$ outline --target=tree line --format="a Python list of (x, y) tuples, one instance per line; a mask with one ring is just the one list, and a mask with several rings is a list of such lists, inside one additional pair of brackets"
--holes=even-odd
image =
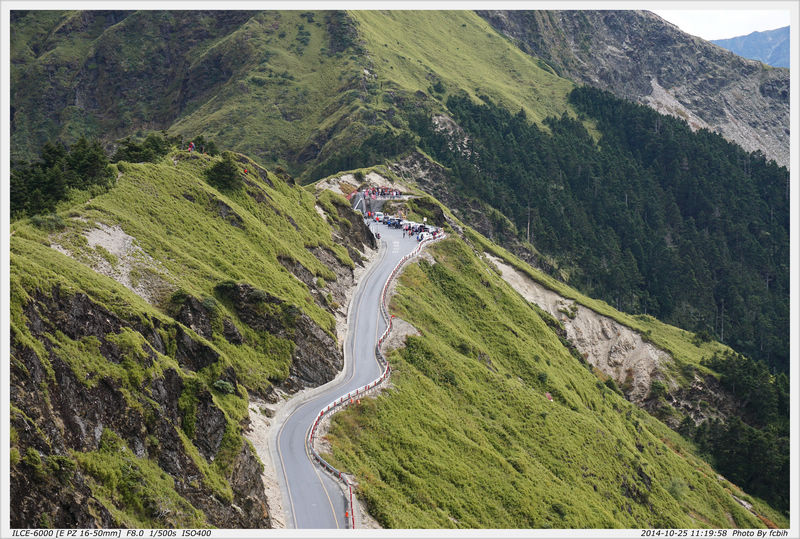
[(96, 141), (91, 142), (82, 137), (69, 149), (56, 142), (48, 142), (41, 148), (39, 159), (33, 162), (15, 161), (11, 163), (10, 192), (10, 205), (12, 218), (52, 212), (58, 202), (66, 198), (70, 189), (85, 189), (95, 186), (106, 188), (112, 183), (112, 173), (108, 165), (109, 161), (101, 145)]
[[(420, 138), (420, 147), (451, 170), (451, 181), (462, 194), (484, 200), (505, 214), (516, 226), (519, 235), (537, 247), (570, 270), (570, 284), (627, 312), (650, 314), (680, 327), (712, 335), (748, 356), (763, 359), (773, 371), (788, 371), (789, 333), (788, 287), (789, 227), (788, 171), (756, 152), (750, 154), (709, 130), (692, 131), (684, 121), (658, 114), (650, 108), (622, 100), (605, 91), (586, 87), (573, 90), (568, 99), (580, 117), (566, 115), (545, 120), (543, 128), (529, 123), (523, 110), (514, 115), (485, 97), (480, 105), (465, 95), (450, 96), (446, 105), (469, 139), (465, 147), (451, 147), (451, 136), (434, 128), (430, 117), (419, 113), (408, 123)], [(600, 137), (597, 142), (584, 126), (584, 120), (594, 124)]]
[[(788, 171), (767, 160), (761, 152), (749, 153), (707, 129), (694, 132), (683, 122), (593, 88), (576, 88), (568, 97), (577, 114), (545, 119), (544, 128), (529, 123), (523, 110), (514, 114), (483, 97), (480, 105), (465, 95), (450, 96), (446, 105), (468, 139), (466, 144), (453, 145), (453, 137), (435, 127), (430, 116), (418, 113), (408, 123), (420, 138), (420, 147), (450, 169), (450, 180), (460, 194), (488, 202), (511, 220), (522, 240), (528, 237), (538, 250), (556, 258), (569, 271), (571, 285), (631, 313), (646, 313), (695, 332), (698, 340), (717, 338), (740, 352), (709, 358), (704, 363), (721, 375), (721, 385), (737, 398), (743, 415), (725, 422), (707, 421), (696, 427), (690, 417), (677, 430), (694, 441), (719, 471), (753, 494), (762, 497), (782, 510), (788, 510), (789, 326), (789, 224)], [(584, 127), (584, 122), (596, 126), (596, 138)]]
[[(142, 137), (127, 137), (117, 141), (116, 149), (110, 158), (99, 141), (82, 137), (70, 147), (59, 141), (49, 141), (42, 146), (38, 159), (31, 161), (16, 160), (11, 162), (10, 193), (10, 206), (12, 219), (28, 216), (52, 213), (58, 203), (69, 198), (70, 191), (93, 189), (99, 193), (108, 189), (113, 184), (113, 173), (108, 164), (123, 161), (135, 163), (156, 162), (174, 148), (183, 146), (183, 137), (171, 136), (164, 132), (154, 132)], [(193, 139), (196, 148), (214, 156), (219, 152), (216, 144), (201, 135)], [(219, 174), (214, 174), (213, 179), (217, 182)]]
[(701, 452), (709, 456), (716, 469), (730, 480), (744, 488), (751, 494), (761, 497), (780, 510), (788, 511), (789, 501), (790, 454), (789, 449), (789, 407), (790, 401), (788, 376), (784, 372), (773, 376), (764, 362), (751, 359), (736, 353), (730, 352), (716, 355), (702, 362), (720, 374), (720, 383), (737, 399), (743, 417), (734, 417), (723, 423), (718, 420), (708, 420), (696, 426), (688, 416), (677, 430), (686, 437), (694, 440)]

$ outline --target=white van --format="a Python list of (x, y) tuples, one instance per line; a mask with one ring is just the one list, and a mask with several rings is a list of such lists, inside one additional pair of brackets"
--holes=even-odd
[(384, 214), (383, 212), (377, 212), (376, 211), (374, 220), (378, 222), (381, 222), (383, 218)]

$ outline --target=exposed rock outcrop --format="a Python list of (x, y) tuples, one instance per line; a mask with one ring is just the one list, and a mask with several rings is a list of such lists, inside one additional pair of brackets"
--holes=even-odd
[(232, 302), (238, 318), (255, 330), (262, 331), (290, 340), (295, 344), (293, 351), (289, 378), (281, 384), (284, 389), (291, 391), (323, 384), (333, 379), (343, 365), (343, 357), (333, 336), (322, 329), (296, 306), (288, 303), (266, 292), (255, 288), (249, 284), (227, 282), (216, 286), (216, 292)]
[(588, 363), (612, 379), (623, 390), (625, 397), (658, 417), (673, 428), (678, 428), (681, 416), (662, 413), (662, 402), (651, 394), (651, 385), (654, 380), (664, 382), (666, 389), (665, 401), (676, 410), (691, 417), (697, 423), (712, 418), (724, 419), (739, 412), (738, 406), (732, 396), (724, 390), (714, 376), (695, 373), (692, 382), (686, 387), (679, 386), (667, 373), (674, 361), (670, 355), (646, 340), (637, 332), (630, 328), (562, 296), (527, 277), (500, 259), (487, 253), (487, 257), (500, 271), (504, 279), (527, 300), (533, 303), (560, 322), (563, 327), (563, 335)]
[[(175, 369), (145, 370), (141, 377), (132, 373), (153, 367), (156, 354), (172, 350), (191, 368), (201, 368), (205, 361), (214, 361), (216, 352), (179, 324), (168, 326), (156, 319), (125, 320), (83, 294), (56, 289), (40, 292), (24, 306), (28, 332), (37, 343), (22, 340), (18, 331), (12, 331), (10, 396), (17, 462), (10, 468), (11, 489), (15, 494), (11, 508), (11, 527), (123, 527), (133, 524), (109, 512), (108, 488), (117, 488), (120, 495), (136, 496), (140, 502), (129, 507), (141, 521), (164, 526), (179, 526), (188, 522), (231, 528), (271, 526), (260, 478), (260, 464), (246, 444), (226, 448), (233, 463), (227, 476), (233, 497), (226, 501), (206, 480), (184, 439), (210, 462), (220, 455), (225, 433), (235, 426), (228, 421), (209, 391), (198, 391), (193, 404), (181, 398), (193, 387), (185, 381), (185, 374)], [(104, 459), (125, 462), (119, 484), (105, 479)], [(149, 474), (155, 464), (178, 497), (172, 498)], [(141, 334), (141, 351), (126, 349), (119, 336)], [(69, 342), (84, 344), (89, 348), (72, 351)], [(108, 367), (128, 362), (124, 371)], [(129, 364), (134, 359), (140, 367)]]
[(182, 366), (194, 371), (198, 371), (216, 362), (219, 358), (218, 352), (201, 342), (195, 339), (180, 326), (176, 326), (176, 339), (177, 343), (176, 352), (176, 358)]
[(227, 341), (233, 344), (242, 344), (243, 338), (240, 332), (233, 322), (229, 318), (223, 319), (223, 335)]
[(528, 278), (498, 258), (487, 254), (489, 258), (501, 272), (504, 279), (522, 295), (562, 323), (568, 339), (590, 364), (612, 378), (622, 387), (628, 399), (641, 405), (647, 399), (652, 379), (663, 379), (663, 365), (672, 361), (670, 356), (650, 343), (643, 340), (639, 334), (626, 326), (563, 297)]
[(63, 238), (56, 234), (52, 239), (51, 247), (60, 252), (89, 266), (96, 272), (110, 277), (152, 304), (157, 304), (176, 288), (169, 281), (169, 277), (160, 263), (155, 260), (141, 248), (135, 238), (127, 234), (120, 225), (109, 226), (102, 223), (96, 223), (96, 227), (83, 230), (87, 248), (77, 249), (73, 246), (68, 248), (60, 244)]
[(542, 11), (478, 11), (480, 15), (499, 31), (516, 40), (521, 49), (543, 60), (546, 66), (562, 76), (611, 91), (619, 96), (648, 105), (661, 112), (685, 119), (694, 129), (705, 128), (716, 131), (750, 151), (760, 150), (779, 164), (789, 167), (789, 69), (769, 67), (756, 61), (747, 60), (702, 39), (689, 35), (649, 11), (621, 11)]
[(197, 298), (189, 296), (181, 306), (179, 311), (175, 319), (205, 338), (210, 339), (213, 333), (211, 323), (211, 317), (209, 312)]

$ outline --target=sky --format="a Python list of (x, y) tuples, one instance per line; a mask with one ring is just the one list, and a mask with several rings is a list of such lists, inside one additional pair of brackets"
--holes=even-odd
[(707, 40), (724, 39), (746, 35), (754, 31), (770, 30), (790, 25), (791, 19), (791, 12), (786, 9), (765, 10), (739, 9), (732, 9), (724, 7), (726, 3), (720, 3), (720, 8), (712, 10), (708, 9), (697, 10), (671, 9), (667, 8), (650, 10), (662, 18), (676, 25), (685, 32)]

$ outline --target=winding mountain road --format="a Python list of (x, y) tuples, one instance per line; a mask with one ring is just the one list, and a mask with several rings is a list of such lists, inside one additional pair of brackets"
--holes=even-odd
[(378, 258), (364, 275), (358, 285), (348, 312), (348, 329), (344, 350), (344, 371), (332, 381), (302, 396), (302, 402), (289, 414), (284, 423), (277, 431), (275, 443), (271, 444), (272, 456), (281, 488), (288, 526), (296, 528), (348, 528), (349, 524), (345, 519), (347, 503), (341, 484), (312, 461), (305, 444), (310, 428), (321, 408), (342, 395), (368, 383), (380, 376), (382, 369), (375, 357), (375, 346), (379, 336), (387, 328), (379, 313), (379, 303), (383, 286), (398, 262), (418, 246), (416, 240), (403, 236), (402, 231), (374, 223), (372, 228), (381, 234), (381, 246)]

